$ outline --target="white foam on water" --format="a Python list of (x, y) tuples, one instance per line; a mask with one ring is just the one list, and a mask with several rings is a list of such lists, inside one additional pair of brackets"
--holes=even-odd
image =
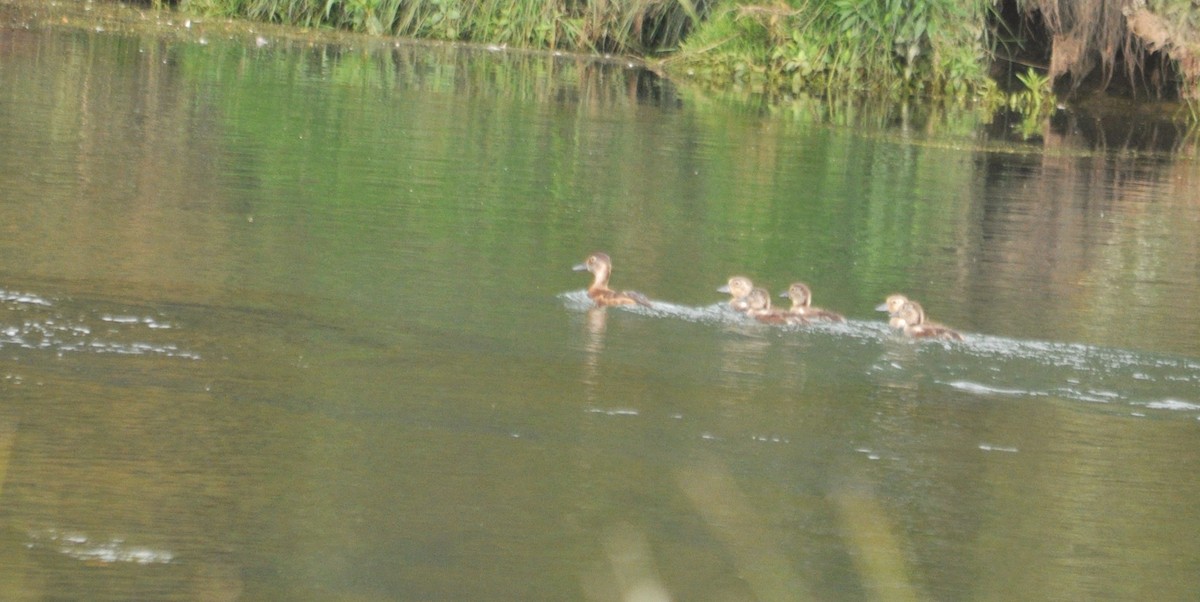
[(1024, 396), (1045, 395), (1042, 393), (1021, 389), (994, 387), (964, 380), (943, 383), (953, 388), (975, 394), (982, 395), (997, 395)]
[(51, 302), (43, 298), (33, 294), (7, 291), (0, 289), (0, 302), (9, 302), (33, 305), (46, 306), (52, 306)]
[(1164, 400), (1146, 403), (1145, 406), (1150, 409), (1156, 409), (1176, 411), (1195, 411), (1200, 410), (1200, 404), (1198, 404), (1172, 399), (1166, 399)]
[[(782, 332), (807, 332), (862, 339), (878, 340), (883, 336), (893, 336), (886, 324), (876, 321), (848, 320), (840, 323), (830, 322), (815, 322), (803, 325), (771, 325), (763, 324), (744, 314), (733, 310), (726, 301), (719, 301), (707, 306), (691, 306), (650, 299), (651, 307), (632, 305), (614, 306), (606, 309), (632, 313), (645, 316), (675, 319), (696, 323), (719, 325), (749, 325)], [(576, 311), (594, 310), (594, 305), (584, 289), (562, 293), (558, 296), (567, 308)]]
[(980, 443), (978, 448), (983, 451), (989, 451), (1009, 453), (1018, 453), (1018, 448), (1010, 446), (1002, 446), (985, 443)]
[(588, 408), (585, 412), (595, 414), (600, 414), (608, 416), (637, 416), (640, 414), (639, 410), (631, 408)]
[[(967, 333), (962, 342), (915, 340), (896, 333), (884, 321), (851, 319), (841, 323), (818, 322), (806, 325), (764, 325), (734, 310), (723, 300), (699, 307), (652, 300), (652, 307), (620, 305), (612, 311), (719, 326), (721, 333), (731, 332), (756, 337), (772, 332), (781, 340), (819, 334), (808, 343), (837, 345), (839, 340), (880, 347), (880, 356), (862, 363), (863, 372), (890, 374), (909, 372), (919, 378), (926, 373), (932, 382), (983, 397), (1044, 398), (1050, 397), (1095, 404), (1125, 404), (1154, 409), (1200, 411), (1196, 405), (1179, 399), (1189, 397), (1180, 387), (1190, 391), (1200, 384), (1200, 360), (1127, 350), (1092, 346), (1084, 344), (1012, 339), (1007, 337)], [(594, 307), (585, 290), (577, 290), (558, 295), (569, 310), (584, 312)], [(1146, 398), (1161, 400), (1144, 403)]]
[(112, 539), (95, 541), (85, 534), (76, 532), (59, 532), (53, 528), (39, 532), (29, 532), (29, 541), (26, 545), (31, 548), (45, 547), (67, 556), (81, 561), (111, 563), (152, 564), (167, 564), (174, 560), (175, 554), (170, 551), (130, 545), (122, 539)]

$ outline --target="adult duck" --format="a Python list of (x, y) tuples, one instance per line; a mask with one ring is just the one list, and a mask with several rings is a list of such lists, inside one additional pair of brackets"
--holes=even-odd
[(603, 307), (617, 305), (631, 305), (635, 304), (652, 307), (648, 298), (643, 294), (633, 291), (614, 291), (608, 287), (608, 281), (612, 271), (612, 262), (609, 256), (602, 252), (595, 252), (588, 256), (584, 263), (573, 266), (573, 271), (587, 271), (593, 273), (593, 281), (586, 291), (597, 307)]

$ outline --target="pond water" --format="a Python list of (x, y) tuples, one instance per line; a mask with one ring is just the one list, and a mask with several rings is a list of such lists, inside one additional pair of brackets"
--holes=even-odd
[[(255, 36), (176, 39), (92, 31), (10, 27), (0, 31), (0, 593), (0, 599), (540, 600), (1055, 599), (1188, 599), (1200, 589), (1200, 214), (1200, 171), (1183, 135), (1150, 124), (1119, 139), (1097, 135), (1086, 119), (1059, 118), (1027, 143), (1006, 127), (900, 118), (857, 128), (818, 107), (766, 110), (683, 91), (631, 66), (483, 48), (381, 44), (327, 45)], [(739, 273), (777, 292), (796, 279), (811, 284), (818, 304), (847, 314), (846, 324), (782, 328), (756, 324), (729, 310), (717, 288)], [(929, 315), (966, 333), (963, 343), (912, 342), (891, 334), (874, 307), (894, 291), (922, 300)], [(614, 257), (613, 286), (645, 292), (654, 307), (592, 309), (573, 266), (598, 249)]]

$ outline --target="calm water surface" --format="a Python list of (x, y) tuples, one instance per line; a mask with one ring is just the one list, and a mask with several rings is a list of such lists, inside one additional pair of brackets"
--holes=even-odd
[[(1191, 599), (1200, 589), (1200, 219), (1200, 170), (1190, 155), (1101, 144), (1068, 121), (1027, 144), (994, 139), (982, 124), (943, 130), (909, 122), (883, 128), (837, 126), (815, 113), (767, 114), (690, 94), (622, 65), (443, 47), (332, 47), (254, 38), (177, 41), (95, 32), (13, 28), (0, 30), (0, 590), (2, 599), (615, 600), (638, 591), (681, 600), (916, 599)], [(817, 303), (846, 313), (846, 325), (783, 329), (750, 323), (726, 309), (716, 288), (740, 273), (778, 292), (795, 279), (812, 285)], [(894, 291), (921, 299), (932, 317), (967, 332), (963, 344), (914, 343), (891, 336), (873, 307)], [(655, 308), (591, 310), (573, 266), (598, 249), (615, 258), (614, 286), (642, 290)]]

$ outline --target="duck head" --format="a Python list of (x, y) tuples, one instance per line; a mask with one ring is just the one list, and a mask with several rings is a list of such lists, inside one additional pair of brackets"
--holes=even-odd
[(728, 280), (727, 284), (717, 289), (718, 292), (727, 293), (736, 298), (743, 298), (750, 294), (753, 288), (753, 284), (747, 277), (735, 276)]
[(602, 252), (595, 252), (588, 256), (584, 263), (579, 264), (572, 267), (572, 271), (587, 271), (593, 273), (597, 283), (601, 283), (606, 282), (612, 269), (612, 263), (610, 257), (606, 254)]
[(885, 311), (894, 316), (901, 310), (906, 303), (909, 303), (909, 299), (905, 296), (901, 294), (893, 294), (888, 296), (883, 304), (881, 304), (875, 308), (878, 311)]
[(790, 297), (794, 307), (809, 307), (811, 303), (811, 292), (808, 286), (801, 282), (797, 282), (790, 285), (786, 291), (780, 294), (780, 297)]

